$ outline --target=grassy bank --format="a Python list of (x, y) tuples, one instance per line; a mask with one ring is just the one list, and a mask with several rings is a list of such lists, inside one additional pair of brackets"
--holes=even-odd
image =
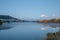
[(53, 33), (47, 33), (47, 39), (45, 40), (60, 40), (60, 30), (59, 32)]

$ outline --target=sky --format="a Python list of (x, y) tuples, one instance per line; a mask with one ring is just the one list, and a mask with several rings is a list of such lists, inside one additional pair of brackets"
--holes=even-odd
[(0, 15), (9, 15), (13, 17), (15, 17), (21, 19), (31, 19), (29, 20), (36, 19), (47, 19), (55, 17), (58, 18), (60, 17), (60, 0), (0, 0)]

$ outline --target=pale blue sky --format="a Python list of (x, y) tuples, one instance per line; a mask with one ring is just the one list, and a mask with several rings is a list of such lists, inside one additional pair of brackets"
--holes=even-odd
[(17, 18), (22, 19), (33, 19), (31, 18), (36, 19), (41, 19), (41, 17), (39, 16), (43, 15), (48, 16), (45, 18), (52, 18), (52, 15), (55, 14), (57, 16), (55, 17), (60, 17), (60, 0), (0, 0), (0, 15), (10, 15)]

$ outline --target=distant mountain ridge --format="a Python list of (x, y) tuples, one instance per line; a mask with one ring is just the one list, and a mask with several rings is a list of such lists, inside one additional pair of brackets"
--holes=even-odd
[(0, 19), (16, 19), (16, 18), (6, 15), (0, 15)]
[(7, 21), (13, 22), (11, 21), (18, 22), (24, 22), (26, 20), (22, 20), (11, 16), (7, 15), (0, 15), (0, 20), (3, 20), (4, 22)]

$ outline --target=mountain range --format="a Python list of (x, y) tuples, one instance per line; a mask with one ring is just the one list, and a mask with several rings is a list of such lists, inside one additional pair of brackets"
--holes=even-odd
[(18, 22), (23, 21), (23, 20), (10, 16), (6, 15), (0, 15), (0, 20), (7, 21), (20, 21)]
[(0, 15), (0, 19), (16, 19), (16, 18), (6, 15)]

